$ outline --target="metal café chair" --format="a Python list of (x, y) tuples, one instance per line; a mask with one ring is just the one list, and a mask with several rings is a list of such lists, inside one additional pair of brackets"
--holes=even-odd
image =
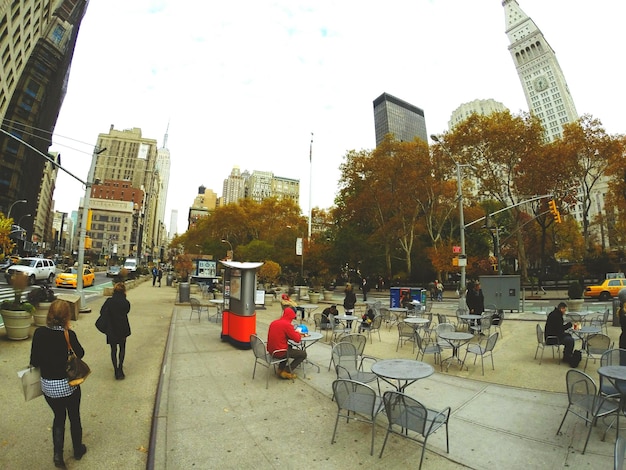
[[(255, 358), (252, 378), (254, 380), (257, 363), (267, 368), (268, 370), (266, 378), (266, 389), (268, 388), (269, 382), (269, 376), (272, 369), (276, 373), (276, 366), (285, 360), (289, 364), (288, 350), (280, 350), (274, 351), (274, 354), (270, 354), (267, 350), (266, 343), (260, 338), (254, 334), (250, 336), (250, 342)], [(280, 358), (275, 357), (276, 353), (281, 353), (284, 352), (288, 355)]]
[(191, 311), (190, 314), (190, 321), (194, 313), (197, 313), (198, 317), (199, 322), (200, 321), (202, 312), (205, 311), (207, 312), (207, 316), (209, 315), (208, 306), (204, 305), (201, 304), (200, 301), (195, 298), (191, 297), (190, 300)]
[(498, 338), (499, 332), (494, 332), (496, 333), (491, 334), (487, 340), (485, 346), (481, 346), (481, 343), (468, 343), (466, 350), (465, 356), (463, 362), (464, 364), (468, 353), (474, 354), (475, 356), (474, 364), (476, 364), (477, 357), (480, 356), (481, 360), (482, 375), (484, 376), (484, 356), (490, 356), (492, 364), (492, 370), (496, 370), (495, 369), (493, 358), (493, 350), (496, 344)]
[(543, 357), (544, 349), (549, 345), (552, 349), (553, 359), (554, 357), (554, 348), (556, 348), (560, 364), (560, 347), (561, 345), (558, 337), (554, 336), (551, 336), (546, 339), (544, 336), (544, 332), (539, 323), (536, 326), (537, 346), (534, 358), (536, 360), (539, 349), (541, 349), (541, 353), (539, 365), (541, 365)]

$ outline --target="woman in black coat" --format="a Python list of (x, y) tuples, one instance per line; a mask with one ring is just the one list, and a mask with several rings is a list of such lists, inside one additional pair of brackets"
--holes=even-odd
[(54, 413), (52, 429), (53, 447), (54, 451), (53, 458), (54, 463), (57, 468), (66, 468), (63, 457), (66, 413), (70, 421), (70, 427), (75, 459), (80, 460), (87, 450), (82, 441), (82, 427), (80, 413), (81, 391), (80, 386), (70, 386), (67, 380), (66, 365), (68, 354), (68, 347), (65, 335), (67, 331), (70, 345), (77, 357), (82, 358), (85, 352), (74, 331), (70, 329), (70, 321), (71, 307), (69, 303), (63, 300), (55, 300), (50, 306), (46, 320), (46, 327), (40, 327), (34, 332), (31, 348), (30, 364), (35, 367), (39, 367), (41, 374), (41, 386), (46, 401)]
[(128, 316), (130, 309), (130, 304), (126, 297), (126, 288), (123, 282), (115, 283), (113, 294), (102, 306), (100, 313), (105, 319), (106, 327), (107, 344), (109, 344), (111, 349), (111, 358), (115, 373), (115, 378), (118, 380), (124, 379), (123, 365), (125, 357), (126, 338), (131, 335), (131, 331)]

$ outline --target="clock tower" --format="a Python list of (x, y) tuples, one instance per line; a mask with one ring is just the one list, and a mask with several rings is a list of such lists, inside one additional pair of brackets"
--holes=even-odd
[(559, 65), (554, 52), (535, 23), (521, 10), (517, 0), (503, 0), (502, 4), (505, 11), (506, 33), (510, 41), (509, 49), (518, 73), (523, 88), (530, 112), (540, 118), (546, 133), (546, 140), (551, 141), (562, 137), (562, 125), (576, 121), (578, 117), (574, 103), (562, 71)]

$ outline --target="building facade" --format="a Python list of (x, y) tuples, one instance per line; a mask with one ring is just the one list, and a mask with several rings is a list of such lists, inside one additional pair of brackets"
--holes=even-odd
[[(133, 204), (133, 225), (136, 235), (132, 237), (134, 242), (126, 256), (138, 257), (140, 262), (150, 262), (158, 258), (166, 242), (165, 223), (159, 217), (160, 212), (164, 215), (166, 192), (164, 181), (169, 179), (169, 151), (167, 157), (167, 165), (163, 166), (164, 159), (160, 160), (156, 139), (143, 138), (140, 128), (116, 130), (112, 124), (108, 133), (98, 134), (94, 179), (96, 183), (110, 181), (124, 181), (128, 186), (117, 188), (121, 191), (139, 191), (143, 193), (141, 202)], [(114, 188), (104, 186), (103, 190), (112, 192)], [(168, 175), (164, 178), (166, 169)]]
[(449, 130), (451, 130), (457, 125), (469, 118), (473, 114), (477, 114), (487, 116), (495, 112), (503, 112), (508, 109), (501, 103), (492, 99), (478, 99), (470, 102), (461, 104), (457, 109), (452, 112), (451, 117), (448, 123)]
[(394, 135), (395, 139), (399, 141), (413, 141), (416, 137), (426, 142), (428, 141), (424, 111), (416, 106), (393, 96), (387, 93), (384, 93), (373, 101), (376, 142), (377, 147), (384, 139), (385, 135), (390, 133)]
[(505, 11), (506, 33), (510, 42), (509, 49), (519, 77), (531, 113), (540, 118), (544, 127), (547, 141), (551, 141), (562, 137), (563, 125), (578, 120), (578, 115), (563, 73), (557, 60), (555, 52), (550, 46), (538, 27), (521, 9), (517, 0), (504, 0), (502, 3)]
[[(33, 240), (39, 248), (52, 243), (50, 218), (54, 181), (49, 179), (45, 183), (53, 186), (42, 188), (47, 153), (65, 92), (78, 31), (88, 4), (87, 0), (22, 0), (0, 2), (0, 211), (6, 214), (14, 202), (23, 200), (27, 202), (16, 205), (11, 215), (16, 221), (26, 214), (32, 214), (22, 220), (29, 244)], [(37, 233), (32, 232), (35, 226)]]

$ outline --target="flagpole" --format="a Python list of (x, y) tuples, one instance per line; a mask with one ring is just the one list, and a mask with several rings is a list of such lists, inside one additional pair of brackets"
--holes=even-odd
[(310, 178), (309, 185), (309, 205), (308, 228), (308, 240), (310, 244), (311, 237), (311, 228), (312, 206), (312, 154), (313, 136), (313, 132), (311, 132), (310, 151), (310, 169), (309, 174)]

